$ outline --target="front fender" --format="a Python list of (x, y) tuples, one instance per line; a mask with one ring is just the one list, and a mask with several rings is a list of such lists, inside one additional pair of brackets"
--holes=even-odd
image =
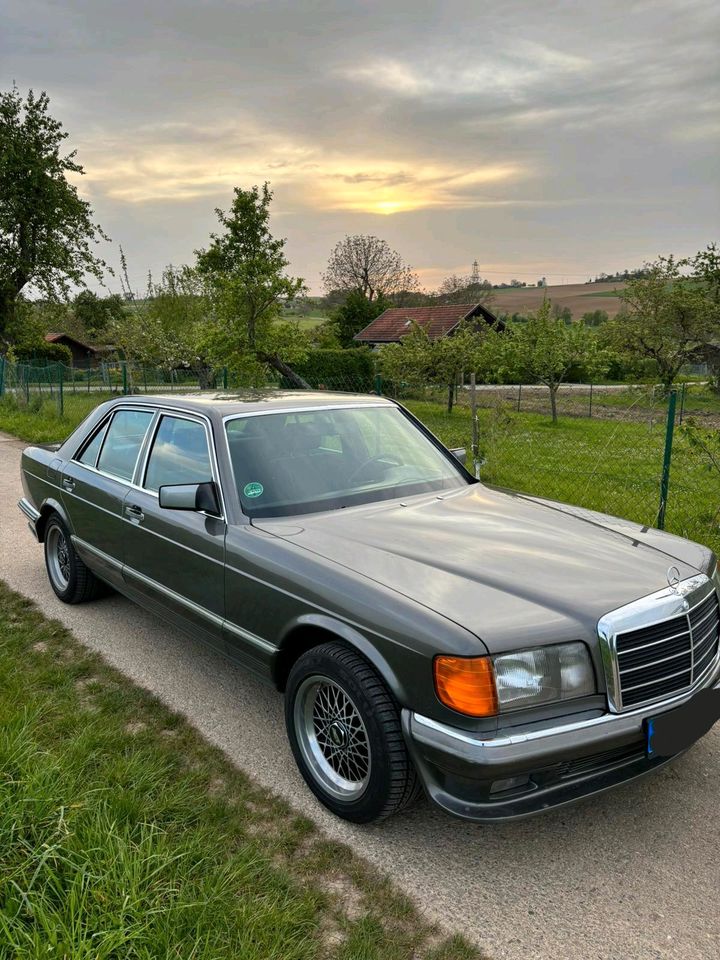
[(319, 613), (308, 613), (299, 616), (287, 624), (280, 637), (277, 664), (282, 663), (284, 653), (288, 653), (293, 643), (293, 638), (311, 631), (316, 631), (335, 636), (344, 641), (357, 650), (379, 673), (399, 703), (407, 703), (407, 693), (395, 670), (379, 650), (376, 644), (358, 629), (333, 616)]

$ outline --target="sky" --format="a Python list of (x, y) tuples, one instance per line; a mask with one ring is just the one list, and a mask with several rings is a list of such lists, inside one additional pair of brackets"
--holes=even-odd
[(193, 251), (207, 244), (217, 207), (228, 208), (233, 190), (269, 180), (274, 191), (272, 230), (285, 238), (293, 275), (304, 277), (312, 293), (322, 293), (321, 275), (334, 244), (348, 233), (374, 234), (387, 240), (417, 272), (428, 290), (450, 273), (468, 274), (473, 260), (490, 281), (581, 282), (598, 272), (634, 267), (660, 254), (689, 255), (720, 236), (720, 4), (715, 0), (471, 0), (354, 0), (164, 0), (109, 2), (102, 0), (3, 0), (0, 10), (0, 88), (45, 89), (87, 173), (78, 184), (113, 243), (100, 250), (117, 267), (119, 243), (125, 249), (132, 285), (142, 289), (148, 270), (157, 275), (165, 264), (193, 262)]

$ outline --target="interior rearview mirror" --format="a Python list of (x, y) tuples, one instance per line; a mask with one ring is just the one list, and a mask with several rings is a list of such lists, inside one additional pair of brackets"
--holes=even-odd
[(166, 485), (159, 487), (159, 504), (160, 508), (204, 512), (215, 515), (220, 515), (219, 502), (215, 482), (210, 481), (205, 483), (193, 484)]

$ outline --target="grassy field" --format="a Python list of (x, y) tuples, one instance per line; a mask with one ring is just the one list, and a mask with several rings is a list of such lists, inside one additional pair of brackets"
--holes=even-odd
[[(564, 417), (554, 426), (547, 415), (500, 410), (479, 409), (480, 455), (486, 462), (481, 469), (481, 478), (486, 482), (624, 517), (650, 526), (657, 524), (665, 431), (663, 416), (652, 423)], [(665, 529), (707, 544), (720, 555), (720, 477), (709, 470), (690, 447), (681, 429), (675, 435)], [(448, 415), (439, 403), (407, 400), (407, 405), (448, 447), (471, 446), (471, 427), (470, 409), (461, 405)]]
[[(657, 524), (665, 431), (665, 409), (661, 401), (652, 416), (627, 417), (628, 396), (605, 394), (601, 402), (618, 407), (618, 418), (563, 416), (554, 426), (546, 413), (515, 413), (509, 404), (479, 410), (481, 456), (487, 461), (480, 474), (487, 482), (617, 515), (650, 525)], [(720, 554), (720, 478), (706, 467), (691, 449), (681, 429), (675, 431), (666, 524), (670, 531), (704, 542)], [(58, 418), (56, 405), (48, 400), (39, 411), (18, 408), (8, 401), (0, 401), (0, 429), (32, 442), (48, 442), (64, 438), (104, 396), (80, 394), (66, 398), (66, 417)], [(470, 408), (462, 403), (448, 416), (441, 401), (407, 401), (408, 406), (450, 447), (471, 446)], [(687, 394), (686, 411), (719, 403), (714, 394)]]
[(142, 960), (173, 958), (204, 960), (469, 960), (479, 955), (462, 940), (442, 938), (391, 885), (347, 849), (324, 840), (313, 825), (251, 782), (179, 717), (78, 644), (62, 626), (43, 617), (25, 600), (0, 583), (0, 959), (5, 960)]

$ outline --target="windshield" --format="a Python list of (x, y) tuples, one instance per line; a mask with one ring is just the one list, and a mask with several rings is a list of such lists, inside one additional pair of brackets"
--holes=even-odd
[(399, 408), (388, 406), (363, 406), (249, 416), (228, 420), (226, 428), (235, 481), (245, 513), (252, 517), (272, 517), (321, 511), (416, 494), (457, 488), (468, 484), (466, 476)]

